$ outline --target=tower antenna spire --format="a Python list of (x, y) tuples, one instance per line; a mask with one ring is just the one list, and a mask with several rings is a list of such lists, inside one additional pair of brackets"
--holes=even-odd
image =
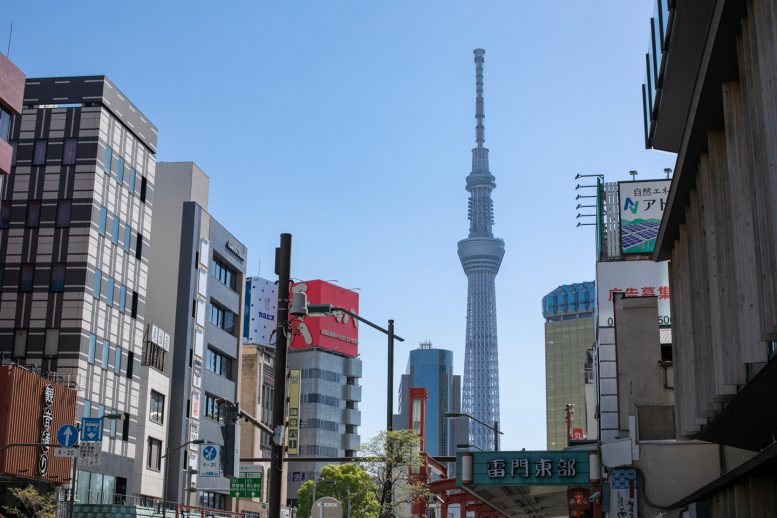
[(484, 116), (485, 118), (484, 109), (483, 69), (485, 49), (474, 49), (476, 69), (476, 142), (478, 148), (483, 148), (485, 141)]

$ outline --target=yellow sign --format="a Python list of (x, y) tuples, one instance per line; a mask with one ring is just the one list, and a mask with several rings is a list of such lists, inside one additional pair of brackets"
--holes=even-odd
[(288, 402), (287, 443), (287, 453), (290, 455), (299, 455), (299, 419), (301, 387), (300, 388), (301, 376), (301, 369), (290, 369), (288, 392)]

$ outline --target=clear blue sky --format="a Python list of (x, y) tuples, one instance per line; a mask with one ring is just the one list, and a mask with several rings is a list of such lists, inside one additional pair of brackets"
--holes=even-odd
[[(497, 282), (502, 429), (504, 449), (545, 448), (544, 336), (540, 300), (560, 284), (594, 279), (594, 248), (592, 227), (575, 228), (575, 173), (604, 173), (609, 181), (628, 179), (627, 170), (638, 169), (641, 179), (662, 177), (662, 168), (674, 166), (674, 156), (643, 149), (641, 91), (652, 7), (650, 0), (583, 2), (573, 0), (456, 2), (404, 0), (288, 2), (210, 1), (38, 2), (16, 0), (0, 11), (0, 40), (3, 52), (11, 19), (14, 25), (10, 57), (29, 76), (105, 74), (158, 126), (160, 161), (195, 160), (211, 178), (210, 212), (249, 246), (250, 274), (273, 275), (273, 254), (281, 232), (293, 233), (292, 275), (297, 278), (336, 279), (344, 287), (361, 289), (361, 314), (379, 323), (393, 317), (405, 343), (397, 347), (396, 375), (404, 371), (408, 350), (424, 339), (454, 351), (456, 372), (463, 372), (466, 284), (455, 246), (468, 232), (466, 182), (474, 140), (474, 47), (485, 48), (486, 141), (498, 187), (494, 192), (496, 235), (506, 240), (506, 253)], [(363, 326), (359, 338), (364, 367), (361, 433), (366, 439), (385, 426), (386, 362), (384, 337)]]

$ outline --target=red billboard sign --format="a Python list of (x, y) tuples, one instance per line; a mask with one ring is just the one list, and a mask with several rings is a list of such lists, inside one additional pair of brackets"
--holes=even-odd
[[(342, 312), (335, 312), (331, 315), (298, 317), (292, 316), (290, 318), (293, 335), (290, 346), (295, 349), (314, 348), (320, 348), (336, 352), (351, 357), (358, 355), (358, 322), (350, 316)], [(346, 309), (357, 314), (359, 309), (359, 298), (358, 293), (321, 280), (315, 280), (292, 284), (292, 292), (302, 292), (307, 294), (308, 304), (328, 304)]]

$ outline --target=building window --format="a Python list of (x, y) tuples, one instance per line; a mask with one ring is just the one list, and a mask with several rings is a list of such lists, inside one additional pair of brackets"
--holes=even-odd
[(26, 356), (28, 333), (27, 329), (17, 329), (14, 334), (13, 355), (16, 358), (21, 358)]
[(71, 200), (60, 200), (57, 207), (56, 227), (61, 228), (69, 227), (71, 219), (71, 214), (72, 204)]
[(226, 495), (209, 491), (198, 491), (199, 499), (199, 505), (204, 508), (227, 510), (227, 502)]
[(118, 157), (117, 162), (117, 181), (119, 184), (123, 184), (125, 162), (123, 157)]
[(122, 441), (127, 442), (129, 438), (130, 413), (124, 412), (124, 417), (122, 423)]
[(59, 342), (60, 330), (55, 328), (48, 328), (45, 333), (44, 350), (44, 357), (53, 357), (57, 355), (58, 350), (59, 346)]
[(126, 225), (124, 229), (124, 241), (123, 245), (126, 252), (130, 252), (131, 242), (131, 235), (132, 231), (130, 226)]
[(112, 219), (111, 240), (114, 244), (117, 244), (119, 240), (119, 235), (120, 221), (118, 215), (114, 215)]
[(125, 311), (126, 305), (126, 286), (122, 284), (121, 286), (120, 284), (119, 297), (119, 309), (122, 313)]
[(140, 198), (141, 202), (145, 203), (146, 199), (147, 184), (147, 180), (146, 177), (142, 177), (141, 183), (140, 194)]
[(63, 149), (62, 165), (75, 165), (76, 161), (77, 144), (77, 140), (73, 138), (68, 138), (64, 140)]
[(106, 168), (104, 169), (106, 174), (110, 174), (111, 169), (112, 165), (112, 150), (110, 147), (106, 146), (104, 166)]
[(20, 276), (19, 291), (24, 292), (32, 292), (33, 288), (34, 270), (34, 265), (30, 264), (21, 265), (20, 272)]
[(34, 142), (33, 159), (33, 165), (45, 165), (46, 160), (47, 144), (47, 140), (37, 140)]
[(83, 418), (87, 418), (91, 417), (91, 401), (85, 399), (83, 405)]
[(5, 110), (0, 107), (0, 140), (8, 142), (10, 133), (11, 119), (11, 114)]
[(147, 465), (148, 469), (155, 471), (161, 471), (161, 454), (162, 442), (157, 439), (149, 437), (148, 440), (148, 461)]
[(107, 209), (101, 206), (99, 214), (98, 227), (98, 231), (100, 235), (104, 235), (105, 233), (107, 221)]
[(49, 291), (52, 292), (63, 292), (65, 284), (65, 263), (56, 263), (52, 265), (51, 272), (50, 286)]
[(211, 267), (210, 271), (212, 276), (219, 280), (223, 284), (236, 291), (237, 273), (220, 259), (214, 255), (211, 263)]
[(134, 291), (132, 293), (131, 314), (132, 318), (137, 318), (138, 308), (138, 293)]
[(106, 303), (111, 307), (113, 306), (114, 298), (115, 280), (112, 278), (108, 278), (107, 285), (107, 290)]
[(135, 168), (130, 168), (129, 179), (129, 188), (130, 192), (135, 193), (136, 180), (137, 172)]
[(96, 270), (93, 282), (93, 297), (99, 300), (101, 292), (101, 286), (102, 274), (100, 270)]
[(2, 202), (2, 206), (0, 208), (0, 228), (9, 228), (11, 219), (11, 208), (12, 206), (10, 201)]
[(143, 235), (139, 233), (137, 235), (136, 244), (136, 248), (135, 255), (136, 259), (141, 259), (142, 255), (143, 241)]
[(18, 145), (18, 141), (14, 141), (11, 143), (12, 147), (12, 159), (11, 164), (12, 166), (16, 166), (17, 159)]
[[(116, 434), (117, 424), (116, 425), (117, 419), (108, 419), (109, 423), (109, 435), (111, 438), (115, 438)], [(114, 410), (109, 411), (112, 415), (118, 413)]]
[(215, 421), (223, 422), (226, 412), (226, 407), (217, 403), (217, 399), (219, 398), (208, 393), (205, 393), (205, 416)]
[(108, 369), (109, 365), (110, 349), (110, 344), (109, 340), (105, 339), (103, 340), (102, 349), (101, 364), (103, 369)]
[(89, 364), (94, 364), (96, 352), (96, 337), (94, 334), (90, 334), (88, 338), (88, 351), (87, 360)]
[(232, 379), (232, 358), (210, 347), (208, 347), (206, 354), (206, 368), (212, 372), (213, 372), (228, 379)]
[(115, 348), (114, 361), (114, 374), (120, 374), (122, 362), (122, 347), (117, 344)]
[(164, 404), (165, 396), (157, 392), (152, 390), (150, 397), (150, 402), (149, 419), (153, 422), (159, 424), (163, 424), (164, 412)]
[(40, 217), (41, 201), (28, 201), (27, 212), (26, 227), (39, 227)]
[(209, 311), (209, 319), (210, 323), (231, 334), (234, 333), (235, 314), (228, 310), (212, 302), (211, 301)]
[(132, 379), (133, 375), (134, 365), (134, 352), (130, 351), (128, 351), (127, 355), (127, 359), (126, 378), (131, 379)]
[(162, 348), (148, 341), (144, 343), (141, 361), (142, 365), (147, 365), (161, 372), (164, 372), (165, 352)]

